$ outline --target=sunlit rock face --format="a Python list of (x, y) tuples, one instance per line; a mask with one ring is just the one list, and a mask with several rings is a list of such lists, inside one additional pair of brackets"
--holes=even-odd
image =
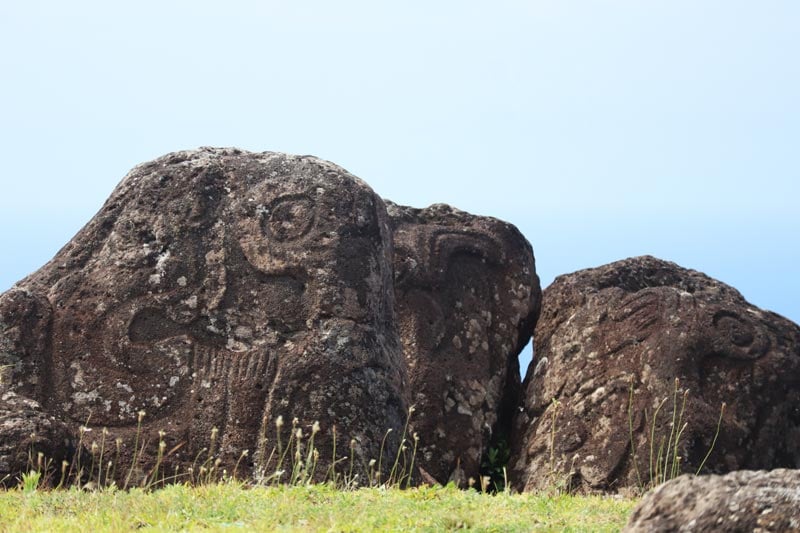
[(769, 471), (739, 470), (724, 475), (682, 476), (660, 486), (646, 495), (635, 508), (622, 532), (627, 533), (642, 533), (676, 531), (760, 531), (771, 532), (796, 531), (800, 525), (800, 471), (793, 469), (776, 469)]
[[(0, 297), (0, 365), (5, 369), (0, 390), (34, 401), (35, 410), (77, 430), (79, 425), (110, 428), (109, 439), (124, 438), (123, 456), (130, 457), (141, 411), (143, 435), (155, 442), (163, 429), (171, 466), (190, 466), (203, 448), (213, 447), (229, 468), (248, 449), (240, 469), (268, 471), (267, 457), (278, 440), (275, 423), (279, 414), (285, 421), (282, 438), (285, 444), (293, 418), (307, 436), (315, 420), (320, 422), (318, 470), (324, 473), (332, 458), (332, 427), (336, 425), (338, 456), (356, 454), (356, 472), (378, 457), (384, 432), (400, 435), (406, 418), (405, 374), (394, 317), (391, 232), (383, 202), (365, 183), (333, 164), (311, 157), (207, 148), (174, 153), (134, 168), (116, 189), (97, 215), (50, 262)], [(146, 450), (142, 470), (153, 461), (156, 446)], [(397, 443), (394, 435), (386, 445), (387, 462)], [(0, 441), (9, 438), (0, 426)]]
[(478, 479), (481, 459), (490, 444), (507, 439), (511, 414), (518, 403), (520, 384), (518, 354), (529, 341), (539, 310), (541, 293), (531, 246), (515, 227), (497, 219), (473, 215), (439, 204), (422, 210), (390, 204), (388, 208), (395, 239), (394, 265), (397, 318), (409, 378), (411, 400), (415, 406), (413, 426), (419, 437), (418, 461), (424, 471), (440, 483)]
[(535, 355), (524, 382), (524, 410), (516, 416), (512, 441), (512, 485), (530, 490), (558, 485), (586, 491), (615, 491), (646, 486), (660, 476), (697, 471), (714, 442), (721, 406), (725, 404), (719, 432), (705, 466), (706, 471), (725, 472), (741, 469), (800, 468), (800, 327), (789, 320), (749, 304), (735, 289), (703, 274), (653, 257), (637, 257), (559, 277), (544, 292), (542, 313), (535, 332)]

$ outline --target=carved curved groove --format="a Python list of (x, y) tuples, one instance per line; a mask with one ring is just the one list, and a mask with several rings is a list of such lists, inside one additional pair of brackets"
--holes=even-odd
[(432, 259), (431, 263), (436, 266), (436, 271), (445, 272), (449, 267), (452, 258), (460, 254), (464, 254), (476, 256), (493, 266), (501, 265), (504, 258), (500, 244), (490, 236), (469, 231), (440, 230), (433, 233), (430, 242), (430, 247)]
[(309, 233), (316, 222), (316, 203), (309, 196), (302, 194), (293, 194), (279, 197), (268, 205), (261, 221), (261, 228), (266, 237), (280, 242), (297, 240)]

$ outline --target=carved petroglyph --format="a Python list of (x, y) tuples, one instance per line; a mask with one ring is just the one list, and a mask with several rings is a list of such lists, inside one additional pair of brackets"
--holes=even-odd
[[(399, 434), (406, 416), (405, 380), (393, 312), (390, 228), (383, 203), (368, 186), (336, 165), (313, 158), (219, 149), (203, 149), (169, 155), (133, 169), (98, 214), (51, 262), (0, 298), (0, 361), (13, 364), (8, 389), (40, 401), (43, 411), (70, 425), (104, 425), (123, 438), (137, 432), (139, 410), (147, 413), (142, 430), (148, 435), (164, 429), (181, 449), (170, 459), (189, 466), (216, 426), (225, 459), (235, 461), (244, 448), (254, 453), (260, 438), (275, 442), (274, 421), (279, 414), (289, 421), (296, 416), (304, 427), (318, 420), (324, 431), (317, 437), (323, 442), (336, 422), (340, 439), (361, 438), (355, 470), (379, 455), (382, 435), (390, 428)], [(318, 470), (324, 474), (329, 457), (321, 455)]]
[(716, 312), (713, 316), (712, 322), (720, 336), (720, 340), (728, 346), (721, 346), (720, 352), (724, 355), (735, 359), (754, 360), (764, 356), (771, 349), (771, 341), (768, 334), (761, 328), (756, 328), (752, 322), (734, 311), (722, 310)]
[(316, 213), (314, 200), (304, 195), (286, 195), (278, 198), (262, 211), (262, 218), (261, 227), (266, 239), (274, 239), (281, 242), (299, 239), (308, 233), (315, 223)]
[[(418, 402), (414, 430), (419, 432), (426, 469), (444, 482), (458, 464), (470, 477), (478, 476), (478, 463), (491, 438), (506, 430), (520, 390), (516, 356), (527, 342), (538, 313), (540, 292), (530, 246), (514, 227), (494, 219), (473, 216), (442, 205), (420, 210), (386, 205), (366, 184), (333, 164), (310, 157), (206, 148), (168, 155), (135, 168), (117, 188), (98, 214), (52, 261), (0, 297), (0, 364), (3, 368), (1, 390), (30, 403), (34, 420), (54, 420), (58, 429), (80, 425), (105, 426), (126, 442), (139, 433), (152, 442), (162, 430), (168, 435), (172, 466), (190, 466), (213, 433), (224, 460), (234, 462), (246, 448), (252, 453), (239, 472), (263, 470), (270, 445), (277, 442), (275, 418), (295, 419), (304, 430), (319, 421), (317, 471), (324, 476), (333, 449), (331, 427), (336, 424), (339, 451), (354, 443), (354, 472), (363, 476), (371, 458), (390, 469), (411, 401)], [(140, 457), (143, 470), (153, 465), (152, 449)], [(121, 462), (131, 458), (131, 448), (124, 448)], [(394, 430), (383, 444), (386, 429)]]
[(499, 419), (506, 405), (515, 402), (519, 378), (516, 356), (527, 340), (539, 306), (539, 291), (530, 244), (511, 227), (494, 219), (474, 216), (440, 205), (421, 210), (389, 205), (395, 235), (395, 293), (399, 327), (414, 401), (418, 405), (415, 429), (420, 435), (422, 467), (439, 482), (446, 482), (458, 465), (468, 477), (478, 478), (480, 457), (495, 433), (505, 431), (507, 421)]
[[(798, 394), (800, 375), (800, 329), (789, 321), (748, 304), (736, 290), (704, 275), (652, 257), (638, 257), (559, 277), (545, 292), (545, 305), (536, 333), (535, 359), (525, 379), (525, 410), (518, 415), (512, 442), (512, 482), (528, 489), (544, 488), (556, 478), (570, 479), (576, 489), (614, 491), (649, 482), (648, 452), (653, 437), (669, 436), (674, 397), (677, 393), (679, 411), (686, 392), (685, 425), (678, 449), (683, 469), (696, 471), (713, 441), (722, 402), (726, 403), (725, 417), (712, 455), (705, 466), (717, 471), (745, 468), (773, 468), (800, 464), (796, 446), (785, 437), (799, 432), (800, 417), (785, 416)], [(660, 419), (653, 425), (654, 411), (665, 400)], [(556, 409), (558, 420), (555, 444), (552, 422)], [(640, 450), (635, 465), (630, 449)]]

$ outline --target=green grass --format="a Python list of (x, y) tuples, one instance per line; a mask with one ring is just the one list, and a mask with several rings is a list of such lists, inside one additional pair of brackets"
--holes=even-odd
[(440, 531), (460, 529), (490, 531), (619, 531), (637, 502), (633, 500), (594, 496), (507, 494), (491, 495), (451, 488), (385, 489), (362, 489), (354, 491), (341, 491), (326, 485), (260, 487), (246, 488), (236, 483), (220, 483), (200, 486), (175, 485), (153, 491), (134, 489), (129, 491), (109, 490), (90, 492), (76, 489), (47, 491), (18, 489), (0, 492), (0, 531), (124, 531), (131, 530), (154, 531)]

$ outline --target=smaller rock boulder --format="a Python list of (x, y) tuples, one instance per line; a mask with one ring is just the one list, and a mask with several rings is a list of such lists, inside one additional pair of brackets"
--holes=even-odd
[(647, 495), (634, 510), (623, 532), (631, 533), (686, 532), (751, 532), (796, 531), (800, 529), (800, 470), (777, 469), (773, 471), (738, 471), (725, 475), (692, 476), (685, 475), (663, 484)]
[[(543, 489), (559, 483), (583, 492), (637, 491), (684, 473), (694, 473), (702, 466), (704, 472), (722, 473), (743, 469), (799, 468), (800, 462), (800, 326), (782, 317), (749, 304), (736, 289), (700, 273), (653, 257), (637, 257), (558, 277), (544, 292), (542, 313), (535, 332), (535, 354), (524, 383), (524, 410), (517, 415), (512, 442), (512, 485), (528, 490)], [(717, 431), (723, 404), (725, 410)]]

